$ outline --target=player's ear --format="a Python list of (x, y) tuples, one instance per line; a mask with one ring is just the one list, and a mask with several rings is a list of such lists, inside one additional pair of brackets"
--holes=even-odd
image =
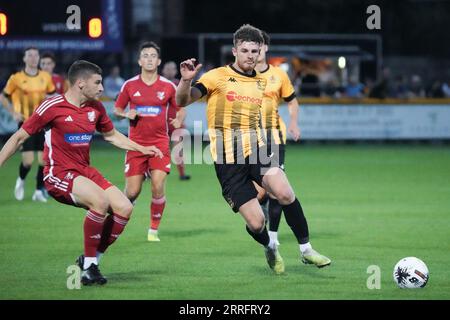
[(237, 55), (237, 49), (234, 47), (232, 47), (232, 53), (235, 58)]
[(158, 58), (158, 65), (159, 67), (161, 63), (161, 59), (159, 58)]

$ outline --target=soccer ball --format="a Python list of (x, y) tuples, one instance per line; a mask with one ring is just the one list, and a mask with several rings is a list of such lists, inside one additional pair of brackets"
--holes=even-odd
[(425, 263), (421, 260), (415, 257), (407, 257), (400, 260), (395, 266), (393, 272), (393, 277), (396, 284), (401, 288), (423, 288), (427, 284), (429, 277), (429, 272), (427, 267)]

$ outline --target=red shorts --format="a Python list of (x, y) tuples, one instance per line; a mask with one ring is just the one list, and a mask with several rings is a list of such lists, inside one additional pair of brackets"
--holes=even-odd
[(126, 155), (125, 164), (125, 176), (128, 177), (138, 175), (147, 175), (153, 170), (160, 170), (170, 174), (170, 168), (171, 164), (169, 152), (163, 154), (163, 158), (156, 157), (145, 155), (140, 152), (134, 151), (127, 151)]
[(44, 181), (45, 187), (49, 194), (56, 200), (62, 203), (75, 206), (79, 206), (78, 205), (72, 192), (73, 184), (74, 179), (78, 176), (83, 176), (91, 180), (104, 190), (107, 189), (113, 185), (105, 178), (102, 175), (98, 170), (92, 167), (86, 167), (79, 169), (53, 168), (52, 173), (46, 168)]

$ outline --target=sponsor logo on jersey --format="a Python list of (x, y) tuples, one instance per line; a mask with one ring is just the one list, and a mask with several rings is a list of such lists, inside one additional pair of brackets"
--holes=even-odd
[(67, 133), (65, 134), (64, 135), (64, 141), (68, 143), (75, 146), (82, 146), (89, 145), (92, 139), (93, 135), (94, 134), (88, 133)]
[(162, 113), (162, 108), (159, 106), (136, 106), (136, 111), (138, 112), (139, 116), (146, 117), (155, 117)]
[(226, 95), (227, 100), (231, 102), (237, 101), (240, 102), (247, 102), (261, 105), (262, 103), (262, 99), (253, 97), (240, 95), (233, 91), (229, 91)]
[(137, 91), (132, 95), (135, 97), (140, 97), (141, 95), (139, 91)]

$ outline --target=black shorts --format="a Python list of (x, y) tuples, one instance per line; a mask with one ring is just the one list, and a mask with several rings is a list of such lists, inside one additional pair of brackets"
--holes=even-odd
[[(273, 167), (279, 166), (279, 159), (275, 154), (270, 157), (272, 150), (268, 154), (266, 146), (259, 149), (257, 158), (247, 157), (244, 164), (221, 164), (215, 163), (216, 174), (222, 188), (222, 195), (231, 207), (234, 212), (238, 212), (240, 207), (244, 204), (257, 196), (257, 191), (253, 183), (254, 181), (262, 187), (262, 180), (267, 170)], [(269, 155), (269, 157), (261, 157), (258, 155)]]
[[(21, 150), (21, 152), (34, 151), (44, 151), (45, 135), (44, 131), (41, 131), (31, 136), (23, 143)], [(23, 122), (18, 123), (18, 128), (22, 127)]]

